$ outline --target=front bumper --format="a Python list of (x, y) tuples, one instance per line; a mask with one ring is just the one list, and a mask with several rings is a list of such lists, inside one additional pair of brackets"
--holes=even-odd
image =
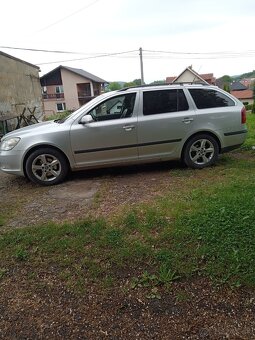
[(22, 176), (24, 176), (23, 165), (22, 167), (23, 161), (22, 152), (17, 150), (12, 150), (8, 151), (0, 151), (0, 170), (6, 173), (11, 174)]

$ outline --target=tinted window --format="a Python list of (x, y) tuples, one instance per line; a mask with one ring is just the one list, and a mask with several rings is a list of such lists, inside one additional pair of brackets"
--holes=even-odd
[(132, 116), (135, 102), (136, 95), (137, 94), (133, 93), (114, 97), (107, 100), (102, 103), (89, 112), (89, 113), (95, 120), (100, 121), (114, 119), (125, 118), (130, 117)]
[(219, 107), (233, 106), (235, 105), (234, 101), (222, 93), (211, 89), (189, 89), (189, 91), (198, 109), (210, 108)]
[(188, 110), (189, 108), (186, 98), (184, 94), (183, 90), (158, 90), (154, 91), (147, 91), (143, 93), (143, 114), (148, 115), (164, 113), (182, 111)]

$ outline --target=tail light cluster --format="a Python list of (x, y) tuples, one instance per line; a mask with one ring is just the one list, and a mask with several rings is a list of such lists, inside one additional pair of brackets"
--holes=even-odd
[(244, 106), (241, 111), (241, 123), (244, 124), (246, 123), (246, 109)]

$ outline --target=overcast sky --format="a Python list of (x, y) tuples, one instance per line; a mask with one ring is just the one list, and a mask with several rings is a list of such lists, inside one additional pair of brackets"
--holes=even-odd
[[(0, 32), (1, 30), (0, 50), (29, 62), (40, 66), (42, 75), (60, 65), (81, 68), (108, 81), (130, 81), (140, 77), (139, 47), (143, 47), (144, 78), (146, 83), (156, 80), (161, 80), (169, 76), (177, 76), (188, 66), (192, 65), (193, 69), (200, 73), (213, 73), (217, 77), (227, 74), (234, 75), (255, 70), (254, 24), (255, 20), (255, 0), (105, 0), (83, 0), (63, 1), (46, 0), (42, 1), (30, 0), (9, 0), (2, 3), (1, 9)], [(5, 46), (23, 48), (40, 49), (81, 53), (77, 54), (50, 53), (17, 50), (2, 48)], [(128, 52), (105, 57), (99, 57), (103, 54), (123, 53)]]

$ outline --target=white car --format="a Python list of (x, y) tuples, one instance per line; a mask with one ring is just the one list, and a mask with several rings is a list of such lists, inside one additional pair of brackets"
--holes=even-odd
[(217, 160), (219, 154), (239, 147), (245, 140), (247, 134), (245, 109), (242, 103), (228, 93), (214, 86), (200, 85), (176, 85), (144, 86), (124, 89), (107, 93), (97, 97), (64, 119), (36, 124), (9, 133), (3, 137), (0, 146), (0, 170), (12, 174), (27, 176), (31, 181), (44, 185), (52, 185), (63, 181), (69, 170), (75, 170), (164, 160), (181, 159), (189, 166), (193, 168), (203, 168), (212, 164)]

